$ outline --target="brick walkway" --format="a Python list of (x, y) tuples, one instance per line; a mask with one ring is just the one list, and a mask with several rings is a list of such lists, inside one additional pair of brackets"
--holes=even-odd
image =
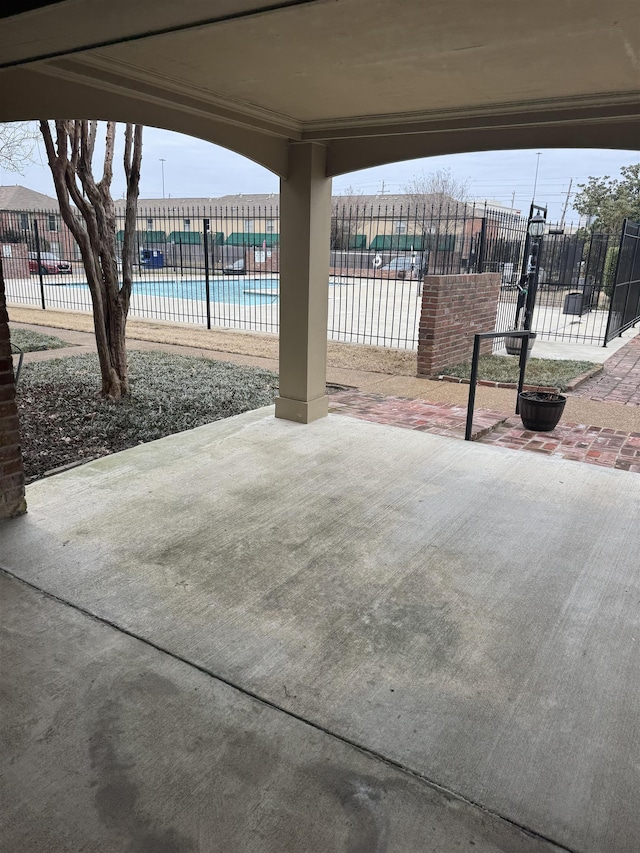
[[(332, 393), (330, 397), (330, 411), (364, 420), (456, 438), (464, 438), (466, 419), (466, 408), (452, 403), (430, 403), (421, 400), (387, 396), (348, 390)], [(508, 415), (498, 412), (478, 409), (474, 413), (473, 437), (475, 441), (508, 419)]]
[(599, 401), (616, 402), (634, 406), (640, 406), (640, 336), (636, 336), (607, 360), (604, 364), (602, 373), (580, 386), (572, 395)]
[[(519, 417), (498, 412), (479, 409), (474, 412), (474, 439), (480, 443), (543, 454), (599, 466), (640, 473), (640, 433), (627, 433), (607, 428), (561, 422), (551, 433), (537, 433), (524, 430)], [(436, 404), (414, 399), (384, 396), (348, 390), (334, 393), (330, 395), (330, 412), (383, 424), (451, 437), (464, 439), (466, 408), (448, 403)]]
[(479, 439), (481, 443), (521, 450), (532, 451), (560, 458), (640, 473), (640, 433), (627, 433), (612, 429), (561, 422), (551, 433), (536, 433), (525, 430), (518, 416), (512, 416), (494, 429), (490, 434)]

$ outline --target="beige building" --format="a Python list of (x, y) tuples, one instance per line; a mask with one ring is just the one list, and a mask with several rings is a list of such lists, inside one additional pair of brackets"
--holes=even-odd
[[(451, 199), (444, 202), (427, 196), (421, 199), (405, 194), (363, 195), (353, 196), (332, 196), (332, 247), (362, 251), (419, 250), (428, 243), (428, 235), (437, 233), (462, 239), (465, 234), (475, 233), (471, 220), (509, 215), (517, 219), (520, 212), (500, 210), (485, 204), (472, 205)], [(278, 245), (280, 234), (280, 198), (278, 194), (239, 194), (219, 197), (198, 198), (184, 197), (138, 199), (138, 229), (140, 241), (146, 245), (161, 244), (182, 244), (201, 245), (205, 218), (208, 222), (212, 238), (218, 245), (257, 247)], [(124, 216), (124, 203), (119, 199), (115, 206)], [(447, 240), (442, 240), (441, 251), (446, 251)], [(344, 239), (335, 241), (336, 234)]]

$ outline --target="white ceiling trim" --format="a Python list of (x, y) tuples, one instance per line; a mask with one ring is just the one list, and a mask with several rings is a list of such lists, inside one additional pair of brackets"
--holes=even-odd
[(609, 93), (560, 99), (537, 100), (412, 113), (383, 114), (350, 118), (303, 122), (303, 139), (329, 139), (414, 133), (431, 133), (444, 130), (486, 127), (494, 127), (576, 121), (608, 121), (612, 118), (635, 120), (640, 117), (640, 92)]
[(227, 123), (286, 139), (300, 139), (302, 129), (299, 122), (253, 105), (224, 98), (206, 90), (187, 87), (179, 82), (120, 63), (93, 56), (80, 59), (65, 58), (47, 61), (33, 66), (34, 70), (54, 77), (83, 83), (101, 90), (136, 96), (148, 102), (171, 106), (171, 108), (197, 115), (216, 118)]

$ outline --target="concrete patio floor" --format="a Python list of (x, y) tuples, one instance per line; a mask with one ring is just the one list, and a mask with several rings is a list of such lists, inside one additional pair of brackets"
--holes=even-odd
[(29, 515), (0, 525), (3, 715), (0, 838), (10, 851), (278, 851), (370, 853), (475, 849), (483, 851), (634, 851), (640, 837), (640, 592), (638, 532), (640, 479), (625, 473), (334, 416), (304, 427), (274, 418), (269, 407), (110, 456), (28, 486)]

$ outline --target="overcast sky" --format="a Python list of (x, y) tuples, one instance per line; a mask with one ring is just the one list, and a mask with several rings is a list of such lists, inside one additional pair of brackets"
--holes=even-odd
[[(533, 150), (461, 154), (413, 160), (364, 170), (334, 179), (333, 190), (335, 194), (343, 193), (349, 187), (366, 194), (403, 192), (413, 177), (447, 167), (458, 181), (469, 181), (469, 193), (472, 198), (497, 200), (510, 206), (513, 197), (516, 208), (527, 211), (532, 198), (538, 160), (539, 164), (535, 202), (549, 207), (549, 221), (560, 220), (571, 178), (573, 182), (572, 192), (591, 175), (618, 177), (621, 166), (640, 162), (640, 152), (629, 151), (549, 149)], [(279, 184), (277, 177), (246, 158), (201, 140), (154, 128), (144, 128), (141, 198), (163, 198), (162, 171), (164, 166), (164, 196), (206, 198), (241, 193), (277, 193)], [(0, 170), (0, 185), (19, 184), (49, 195), (56, 195), (41, 145), (35, 163), (20, 175)], [(125, 186), (121, 169), (115, 169), (113, 196), (121, 196)], [(579, 218), (572, 209), (570, 198), (567, 221)]]

